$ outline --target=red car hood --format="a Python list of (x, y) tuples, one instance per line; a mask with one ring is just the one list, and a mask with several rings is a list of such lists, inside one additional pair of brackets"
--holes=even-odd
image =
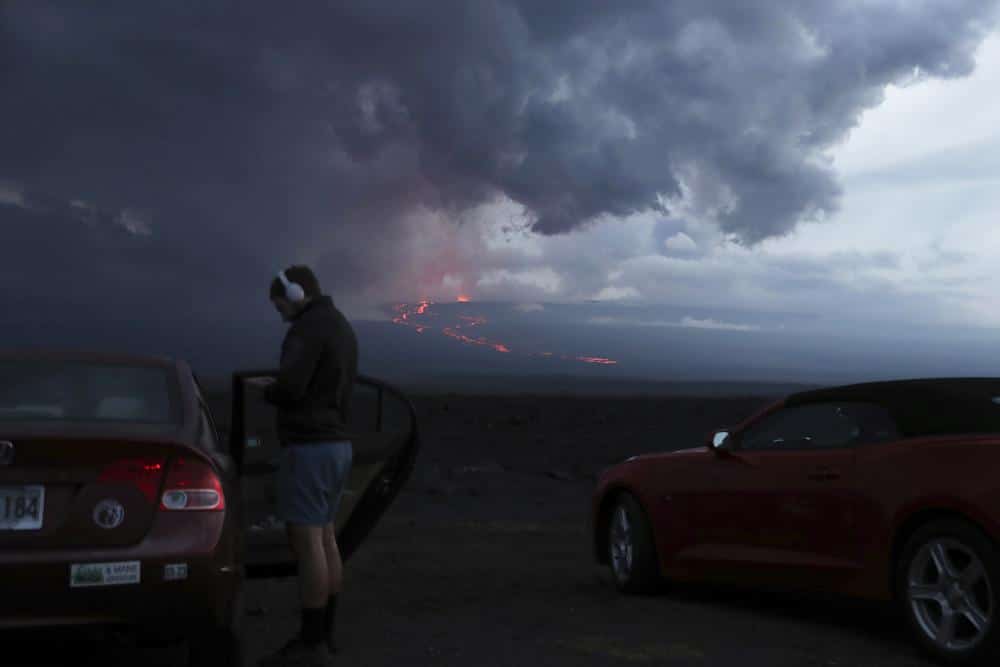
[(664, 452), (650, 453), (633, 456), (609, 467), (603, 472), (602, 479), (621, 471), (625, 467), (629, 467), (635, 464), (656, 460), (678, 460), (700, 455), (704, 455), (707, 451), (706, 447), (702, 446)]
[(698, 447), (694, 447), (676, 450), (668, 452), (653, 453), (637, 456), (634, 460), (668, 459), (689, 457), (695, 455), (704, 454), (708, 451), (704, 445)]

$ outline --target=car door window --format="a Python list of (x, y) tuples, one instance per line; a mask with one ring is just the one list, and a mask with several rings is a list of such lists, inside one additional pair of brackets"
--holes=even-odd
[(808, 405), (787, 407), (769, 415), (756, 424), (750, 426), (741, 437), (740, 448), (745, 450), (772, 451), (803, 449), (821, 449), (853, 446), (858, 441), (861, 431), (857, 413), (845, 404), (820, 403)]
[(879, 405), (867, 403), (843, 404), (841, 409), (850, 414), (857, 424), (859, 432), (855, 444), (867, 444), (892, 441), (898, 439), (900, 435), (897, 425), (887, 409)]
[[(347, 559), (365, 538), (394, 496), (405, 477), (400, 475), (417, 450), (416, 424), (406, 399), (376, 380), (359, 377), (353, 388), (345, 430), (352, 444), (352, 464), (335, 520), (342, 559)], [(283, 524), (278, 520), (276, 511), (276, 474), (283, 452), (277, 434), (274, 408), (263, 399), (263, 392), (242, 382), (235, 383), (231, 431), (239, 440), (237, 457), (241, 463), (243, 502), (246, 536), (246, 565), (249, 576), (278, 576), (294, 563)], [(249, 377), (274, 376), (272, 371), (263, 374), (243, 375), (244, 380)]]

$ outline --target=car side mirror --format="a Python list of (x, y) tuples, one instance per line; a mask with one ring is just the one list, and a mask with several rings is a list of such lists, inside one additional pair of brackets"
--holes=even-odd
[(730, 434), (728, 430), (720, 430), (713, 433), (710, 441), (711, 449), (715, 452), (721, 454), (730, 452), (729, 439)]

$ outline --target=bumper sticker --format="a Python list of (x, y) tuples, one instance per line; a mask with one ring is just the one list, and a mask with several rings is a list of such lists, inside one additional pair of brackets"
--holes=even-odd
[(176, 564), (168, 564), (164, 566), (164, 581), (179, 581), (187, 579), (188, 575), (188, 567), (187, 563), (180, 563)]
[(136, 584), (140, 582), (140, 561), (79, 564), (70, 565), (70, 587), (108, 586), (119, 585)]

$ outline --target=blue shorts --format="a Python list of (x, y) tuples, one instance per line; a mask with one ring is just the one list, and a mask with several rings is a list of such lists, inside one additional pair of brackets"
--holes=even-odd
[(332, 523), (335, 519), (352, 464), (353, 454), (352, 442), (347, 441), (287, 445), (282, 449), (276, 480), (276, 513), (278, 519), (287, 523), (302, 525), (320, 526)]

